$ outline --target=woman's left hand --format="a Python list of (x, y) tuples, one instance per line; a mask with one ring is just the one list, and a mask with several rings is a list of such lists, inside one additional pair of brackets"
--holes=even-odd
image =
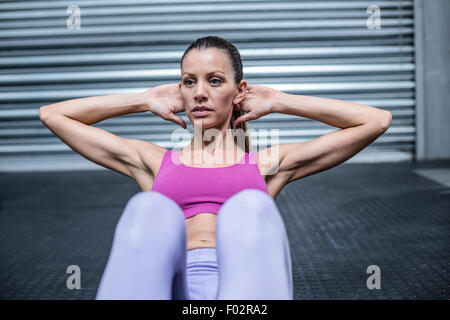
[(234, 110), (243, 111), (248, 113), (241, 116), (234, 121), (235, 126), (242, 122), (257, 119), (266, 115), (273, 112), (272, 108), (277, 98), (282, 92), (278, 90), (265, 86), (257, 85), (248, 85), (246, 94), (244, 98), (240, 103), (235, 106)]

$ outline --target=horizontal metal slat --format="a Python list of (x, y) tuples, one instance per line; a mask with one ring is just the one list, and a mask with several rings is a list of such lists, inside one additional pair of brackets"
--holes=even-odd
[[(99, 53), (93, 54), (72, 54), (50, 55), (40, 55), (4, 57), (0, 60), (0, 66), (8, 67), (17, 66), (30, 66), (53, 65), (64, 66), (69, 65), (92, 64), (103, 64), (132, 63), (141, 63), (174, 62), (179, 63), (184, 51), (174, 51), (144, 52)], [(376, 46), (368, 47), (354, 46), (352, 47), (337, 47), (285, 48), (270, 48), (244, 49), (240, 50), (240, 54), (243, 60), (260, 59), (278, 59), (299, 58), (303, 59), (311, 57), (319, 58), (324, 57), (343, 57), (368, 56), (394, 54), (413, 54), (414, 50), (413, 46)]]
[[(116, 7), (143, 5), (161, 5), (174, 3), (179, 4), (211, 3), (211, 0), (128, 0), (125, 4), (123, 1), (113, 0), (106, 1), (92, 0), (77, 0), (77, 5), (84, 7), (92, 7), (107, 6), (111, 7), (118, 6)], [(57, 0), (59, 1), (15, 1), (11, 3), (0, 3), (0, 10), (18, 10), (23, 9), (27, 10), (34, 9), (39, 9), (64, 8), (74, 3), (71, 1)], [(214, 0), (215, 3), (225, 2), (223, 3), (234, 2), (246, 2), (250, 3), (255, 2), (263, 2), (268, 0)]]
[[(193, 31), (173, 33), (158, 33), (150, 34), (147, 32), (137, 33), (133, 32), (126, 36), (97, 34), (86, 36), (73, 30), (74, 32), (61, 37), (29, 38), (24, 38), (12, 40), (2, 40), (0, 43), (0, 48), (27, 47), (46, 47), (50, 46), (55, 48), (59, 47), (92, 45), (96, 46), (107, 45), (137, 43), (145, 44), (152, 43), (189, 43), (195, 39), (206, 36), (211, 34), (211, 30), (207, 32)], [(413, 35), (414, 29), (411, 27), (401, 27), (399, 28), (394, 28), (374, 30), (365, 30), (361, 28), (342, 30), (305, 30), (301, 31), (297, 30), (253, 30), (251, 32), (231, 31), (215, 31), (215, 35), (226, 39), (231, 42), (250, 41), (284, 40), (297, 41), (309, 40), (313, 39), (316, 41), (321, 40), (332, 39), (335, 41), (339, 39), (345, 40), (371, 37), (371, 42), (376, 38), (395, 37), (395, 42), (406, 41), (405, 37)]]
[[(132, 15), (96, 16), (86, 16), (82, 15), (81, 26), (97, 26), (114, 24), (115, 25), (139, 23), (157, 24), (162, 23), (178, 23), (201, 22), (230, 21), (274, 20), (293, 19), (301, 20), (308, 19), (334, 19), (338, 18), (353, 19), (357, 18), (362, 19), (367, 19), (367, 14), (364, 10), (346, 11), (333, 10), (335, 11), (284, 11), (254, 12), (250, 15), (245, 12), (233, 12), (233, 14), (213, 13), (209, 13), (206, 15), (202, 13), (179, 13), (171, 15), (160, 14)], [(48, 19), (20, 19), (20, 21), (10, 20), (0, 21), (0, 28), (6, 29), (25, 28), (58, 27), (66, 26), (67, 17), (59, 17)], [(391, 10), (383, 8), (382, 15), (383, 18), (394, 18), (401, 19), (413, 16), (413, 9), (397, 10)]]
[[(234, 22), (194, 23), (173, 24), (175, 23), (166, 24), (150, 25), (148, 23), (140, 25), (136, 24), (132, 24), (117, 26), (103, 26), (99, 27), (95, 26), (88, 27), (84, 26), (82, 28), (74, 30), (63, 27), (49, 28), (43, 27), (37, 28), (15, 29), (4, 29), (0, 34), (0, 39), (28, 37), (50, 37), (82, 35), (84, 36), (93, 35), (121, 34), (122, 35), (144, 33), (148, 34), (152, 33), (181, 32), (198, 32), (206, 29), (210, 32), (214, 32), (222, 30), (238, 30), (242, 32), (257, 30), (297, 29), (295, 30), (310, 29), (314, 29), (314, 31), (320, 33), (324, 31), (336, 34), (349, 35), (352, 31), (347, 29), (351, 27), (359, 29), (367, 28), (367, 21), (363, 19), (355, 19), (327, 20), (301, 21), (294, 20), (290, 21), (285, 20), (272, 22), (268, 21), (242, 22), (238, 24)], [(391, 19), (383, 18), (383, 28), (403, 26), (412, 26), (414, 19)], [(343, 28), (340, 30), (327, 30), (332, 28)], [(327, 28), (326, 31), (321, 29)]]
[[(86, 16), (119, 15), (165, 14), (175, 14), (179, 12), (200, 12), (204, 13), (213, 12), (238, 12), (247, 11), (251, 12), (260, 11), (325, 10), (349, 10), (366, 9), (373, 4), (369, 1), (323, 2), (293, 2), (279, 1), (275, 3), (273, 1), (265, 3), (263, 2), (257, 4), (251, 3), (246, 3), (243, 1), (217, 4), (211, 0), (204, 4), (198, 4), (194, 3), (171, 5), (157, 5), (150, 3), (146, 5), (131, 6), (124, 2), (122, 7), (115, 8), (107, 3), (98, 2), (96, 6), (88, 7), (83, 7), (80, 2), (76, 4), (83, 9), (82, 14)], [(61, 3), (54, 9), (48, 7), (44, 7), (40, 10), (6, 11), (2, 14), (1, 19), (17, 19), (44, 18), (67, 17), (66, 8), (73, 3)], [(379, 7), (386, 8), (404, 8), (412, 6), (412, 1), (379, 1), (376, 3)]]
[[(6, 57), (11, 56), (15, 57), (26, 56), (67, 55), (96, 54), (107, 53), (120, 53), (125, 54), (135, 52), (155, 52), (159, 51), (168, 52), (173, 51), (184, 52), (189, 44), (189, 42), (168, 43), (154, 42), (148, 43), (127, 43), (126, 47), (119, 43), (106, 46), (98, 46), (52, 47), (45, 47), (27, 46), (14, 48), (14, 51), (0, 51), (0, 57)], [(405, 36), (400, 38), (390, 37), (339, 39), (322, 39), (318, 42), (313, 39), (302, 39), (301, 46), (306, 49), (323, 48), (331, 48), (335, 47), (345, 49), (347, 47), (368, 47), (389, 46), (393, 48), (414, 47), (414, 40), (412, 36)], [(239, 41), (234, 43), (240, 52), (245, 49), (284, 48), (299, 48), (299, 42), (294, 42), (281, 38), (279, 39), (261, 39), (258, 41)], [(195, 38), (190, 39), (192, 42)]]

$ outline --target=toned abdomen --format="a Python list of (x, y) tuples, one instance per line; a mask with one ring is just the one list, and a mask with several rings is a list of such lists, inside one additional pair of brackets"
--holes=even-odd
[(209, 248), (216, 247), (215, 234), (216, 231), (217, 215), (213, 213), (201, 213), (196, 215), (185, 220), (186, 221), (187, 241), (187, 250), (191, 250), (197, 248)]

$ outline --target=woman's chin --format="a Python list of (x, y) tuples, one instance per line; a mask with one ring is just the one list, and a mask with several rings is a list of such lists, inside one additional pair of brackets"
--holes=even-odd
[(195, 124), (201, 125), (203, 129), (204, 128), (210, 128), (215, 127), (215, 123), (211, 118), (207, 117), (193, 117), (195, 118), (191, 119), (191, 124), (192, 122), (195, 127)]

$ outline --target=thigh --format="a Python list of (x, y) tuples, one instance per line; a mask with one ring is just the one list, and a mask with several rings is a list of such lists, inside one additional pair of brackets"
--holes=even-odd
[(218, 299), (292, 299), (293, 291), (290, 249), (286, 231), (283, 220), (273, 199), (268, 195), (258, 190), (247, 189), (235, 195), (226, 201), (219, 211), (216, 234), (216, 242), (219, 266), (219, 279), (220, 283)]
[(186, 248), (186, 231), (184, 217), (181, 210), (176, 203), (162, 194), (150, 192), (140, 192), (132, 197), (127, 204), (116, 228), (110, 254), (99, 287), (96, 299), (131, 299), (135, 300), (146, 299), (172, 299), (174, 286), (182, 289), (175, 292), (178, 297), (183, 297), (182, 285), (174, 276), (184, 271)]

